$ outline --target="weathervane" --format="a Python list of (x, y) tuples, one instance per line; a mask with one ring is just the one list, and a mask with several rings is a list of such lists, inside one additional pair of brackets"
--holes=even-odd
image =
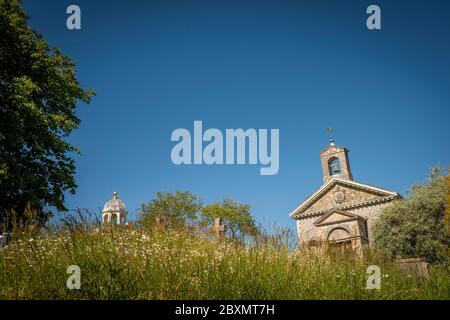
[(329, 136), (330, 145), (334, 145), (333, 130), (333, 128), (329, 127), (330, 128), (326, 128), (326, 130)]

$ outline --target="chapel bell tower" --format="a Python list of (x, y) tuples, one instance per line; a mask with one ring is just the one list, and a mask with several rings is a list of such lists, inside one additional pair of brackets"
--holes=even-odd
[(348, 154), (349, 150), (344, 147), (340, 147), (335, 145), (334, 140), (330, 135), (330, 143), (328, 147), (320, 153), (321, 161), (322, 165), (323, 179), (324, 184), (334, 177), (337, 177), (348, 180), (353, 180), (352, 174), (350, 168), (350, 164)]

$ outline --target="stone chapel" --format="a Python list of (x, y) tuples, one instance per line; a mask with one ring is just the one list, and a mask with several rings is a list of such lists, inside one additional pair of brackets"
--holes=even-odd
[(399, 193), (354, 181), (348, 156), (349, 150), (344, 147), (336, 146), (332, 138), (328, 147), (320, 153), (322, 167), (323, 185), (289, 214), (296, 222), (299, 242), (300, 246), (305, 245), (312, 246), (325, 242), (330, 243), (343, 249), (349, 249), (361, 252), (364, 245), (369, 245), (372, 240), (372, 226), (383, 208), (390, 205), (393, 200), (400, 198)]

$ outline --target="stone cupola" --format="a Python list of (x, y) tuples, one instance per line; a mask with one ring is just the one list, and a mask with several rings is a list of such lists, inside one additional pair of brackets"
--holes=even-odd
[(127, 215), (128, 213), (125, 206), (124, 202), (118, 198), (117, 192), (114, 192), (114, 198), (106, 202), (102, 211), (102, 224), (125, 224), (127, 219)]

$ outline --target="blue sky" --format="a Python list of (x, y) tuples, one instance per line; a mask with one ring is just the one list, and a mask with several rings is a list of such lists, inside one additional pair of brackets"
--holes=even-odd
[[(294, 223), (287, 214), (320, 186), (322, 181), (319, 153), (329, 144), (325, 128), (334, 127), (336, 144), (349, 147), (352, 172), (356, 181), (404, 193), (412, 183), (424, 180), (430, 167), (449, 164), (450, 74), (450, 3), (444, 1), (223, 1), (100, 1), (25, 0), (24, 7), (30, 18), (31, 25), (41, 33), (48, 42), (72, 57), (77, 64), (78, 77), (83, 86), (95, 88), (97, 95), (89, 106), (80, 104), (78, 114), (82, 121), (79, 129), (70, 137), (70, 141), (82, 150), (82, 156), (77, 157), (77, 195), (67, 195), (67, 206), (94, 209), (102, 206), (117, 190), (132, 214), (144, 202), (150, 201), (157, 191), (190, 190), (209, 203), (228, 197), (252, 205), (252, 212), (258, 221), (294, 227)], [(193, 130), (193, 120), (202, 120), (204, 128), (280, 128), (280, 170), (276, 176), (260, 176), (259, 165), (209, 166), (175, 166), (169, 157), (174, 143), (170, 141), (171, 132), (179, 127)], [(371, 4), (380, 5), (382, 17), (382, 30), (370, 31), (366, 28), (366, 7)], [(66, 28), (66, 8), (71, 4), (79, 5), (82, 12), (82, 30), (70, 31)]]

